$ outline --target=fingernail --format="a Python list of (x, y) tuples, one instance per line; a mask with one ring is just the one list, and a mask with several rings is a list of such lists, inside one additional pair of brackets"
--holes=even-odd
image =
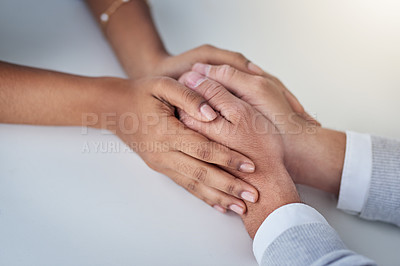
[(206, 76), (210, 75), (209, 74), (209, 70), (210, 72), (211, 65), (200, 63), (196, 63), (192, 68), (192, 70), (200, 73)]
[(217, 116), (217, 115), (213, 109), (207, 104), (203, 104), (200, 108), (200, 111), (205, 118), (209, 121), (210, 121), (214, 120)]
[(248, 65), (248, 69), (253, 72), (257, 74), (263, 74), (264, 72), (260, 67), (255, 64), (251, 62), (249, 62)]
[(255, 170), (255, 166), (252, 164), (248, 163), (244, 163), (240, 165), (239, 170), (239, 171), (247, 173), (253, 173)]
[(222, 213), (225, 213), (226, 211), (227, 210), (222, 207), (218, 205), (214, 205), (213, 208)]
[(206, 80), (206, 77), (196, 72), (190, 72), (186, 77), (185, 84), (191, 88), (195, 88), (199, 86), (202, 82)]
[(241, 207), (235, 204), (233, 204), (229, 206), (229, 210), (230, 209), (240, 215), (244, 214), (244, 209)]
[(247, 201), (254, 203), (256, 202), (256, 198), (254, 194), (250, 192), (246, 191), (242, 192), (240, 196), (241, 196), (241, 198)]

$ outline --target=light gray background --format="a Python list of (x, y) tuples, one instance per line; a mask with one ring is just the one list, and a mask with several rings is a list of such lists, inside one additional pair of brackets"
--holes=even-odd
[[(152, 171), (133, 152), (128, 152), (117, 138), (100, 131), (90, 130), (88, 135), (81, 134), (81, 128), (0, 125), (0, 265), (256, 265), (252, 252), (250, 240), (238, 217), (218, 213), (176, 185), (166, 177)], [(316, 1), (307, 1), (171, 0), (153, 0), (152, 5), (157, 24), (169, 50), (174, 53), (179, 53), (204, 43), (209, 43), (225, 48), (242, 52), (249, 58), (280, 78), (298, 97), (311, 113), (315, 113), (324, 126), (342, 130), (347, 129), (390, 137), (400, 137), (400, 125), (397, 117), (400, 112), (398, 103), (400, 82), (400, 1)], [(123, 76), (123, 72), (93, 19), (82, 1), (60, 0), (23, 1), (1, 0), (0, 5), (0, 60), (84, 75), (97, 75)], [(374, 259), (381, 265), (400, 264), (400, 230), (394, 226), (364, 221), (335, 210), (336, 200), (333, 196), (307, 188), (301, 188), (303, 199), (322, 212), (350, 248)]]

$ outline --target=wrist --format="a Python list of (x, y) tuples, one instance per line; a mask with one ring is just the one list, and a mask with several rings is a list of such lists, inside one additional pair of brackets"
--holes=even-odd
[(288, 135), (285, 147), (285, 164), (295, 183), (307, 185), (319, 189), (338, 195), (343, 167), (346, 147), (346, 137), (345, 133), (320, 127), (316, 127), (312, 129), (307, 128), (301, 132), (301, 134)]
[(266, 218), (275, 210), (282, 206), (292, 203), (297, 203), (301, 202), (295, 186), (287, 171), (286, 171), (283, 165), (280, 170), (269, 176), (264, 175), (254, 179), (250, 183), (255, 186), (260, 193), (259, 200), (255, 203), (246, 203), (248, 211), (241, 217), (251, 238), (253, 238), (258, 229)]
[(140, 58), (135, 58), (131, 60), (131, 64), (124, 66), (130, 79), (136, 79), (142, 77), (152, 75), (152, 74), (157, 75), (158, 71), (157, 70), (164, 61), (171, 56), (164, 50), (166, 49), (158, 49), (149, 51), (145, 51), (141, 54)]
[(86, 111), (82, 112), (82, 126), (86, 126), (101, 129), (106, 129), (115, 132), (119, 118), (121, 114), (121, 107), (126, 100), (125, 97), (128, 86), (129, 80), (127, 80), (118, 78), (103, 77), (99, 78), (90, 78), (91, 80), (87, 84), (91, 91), (91, 96), (88, 101)]

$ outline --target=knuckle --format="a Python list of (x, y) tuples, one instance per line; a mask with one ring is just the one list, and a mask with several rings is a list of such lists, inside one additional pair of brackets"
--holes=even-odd
[(232, 123), (237, 124), (244, 126), (249, 124), (248, 123), (251, 119), (250, 109), (249, 107), (244, 105), (245, 104), (238, 104), (231, 110), (231, 114), (229, 116)]
[(184, 124), (187, 126), (190, 126), (191, 125), (193, 120), (192, 119), (187, 113), (180, 113), (179, 116), (179, 120)]
[(207, 169), (203, 167), (199, 167), (195, 169), (193, 175), (194, 177), (198, 182), (203, 183), (206, 181), (207, 173)]
[(269, 83), (267, 78), (260, 76), (254, 76), (254, 86), (257, 88), (265, 89), (265, 87), (269, 86)]
[(201, 147), (197, 149), (196, 153), (199, 158), (204, 161), (210, 161), (212, 158), (212, 152), (210, 148), (206, 147)]
[(197, 188), (197, 182), (193, 181), (191, 181), (187, 183), (186, 188), (187, 190), (191, 192), (195, 192)]
[(247, 61), (246, 57), (241, 53), (239, 52), (234, 52), (235, 58), (236, 56), (239, 60), (243, 61)]
[(218, 92), (222, 90), (222, 85), (216, 82), (211, 82), (209, 81), (204, 83), (204, 95), (206, 95), (206, 97), (210, 98), (210, 99), (214, 97)]
[(247, 106), (243, 104), (240, 104), (236, 106), (237, 109), (236, 110), (239, 116), (244, 117), (248, 117), (249, 115), (249, 110), (248, 106)]
[(216, 74), (218, 77), (224, 80), (229, 80), (235, 75), (236, 71), (236, 69), (230, 66), (225, 64), (226, 65), (224, 65), (217, 67)]
[(228, 158), (226, 160), (226, 166), (230, 167), (234, 166), (235, 162), (234, 164), (235, 160), (232, 156), (228, 155)]
[(199, 47), (200, 49), (208, 51), (214, 49), (215, 47), (209, 44), (204, 44)]
[(164, 87), (168, 85), (169, 85), (170, 81), (170, 78), (166, 77), (157, 77), (156, 80), (157, 85), (160, 87)]
[(196, 195), (197, 197), (204, 201), (204, 202), (212, 207), (215, 205), (215, 202), (212, 200), (208, 198), (201, 195)]
[(191, 105), (195, 103), (195, 102), (199, 100), (199, 98), (196, 92), (192, 90), (188, 89), (184, 89), (182, 92), (182, 98), (185, 103), (189, 105)]
[(176, 170), (181, 173), (185, 175), (189, 173), (190, 171), (190, 167), (187, 163), (183, 162), (178, 162), (176, 165)]
[(235, 182), (232, 181), (230, 182), (226, 185), (226, 192), (229, 194), (233, 194), (233, 191), (234, 193), (236, 187)]
[(227, 202), (227, 200), (225, 200), (223, 196), (219, 196), (216, 198), (216, 202), (217, 204), (227, 208), (229, 205)]
[(172, 85), (172, 81), (171, 78), (165, 77), (159, 77), (155, 78), (155, 86), (153, 88), (158, 92), (165, 90), (165, 88), (170, 86)]
[(276, 84), (283, 85), (281, 81), (276, 77), (271, 75), (270, 77), (269, 75), (269, 77), (271, 81), (272, 82)]
[(230, 113), (229, 119), (232, 123), (237, 124), (239, 124), (241, 119), (243, 118), (242, 115), (238, 114), (240, 113), (234, 112), (231, 115)]

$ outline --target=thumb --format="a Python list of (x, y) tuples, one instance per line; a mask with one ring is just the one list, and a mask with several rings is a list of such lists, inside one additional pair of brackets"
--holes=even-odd
[(157, 98), (183, 110), (188, 114), (198, 120), (206, 122), (214, 120), (217, 116), (214, 110), (200, 94), (193, 90), (188, 88), (182, 84), (171, 78), (162, 77), (158, 83), (158, 85), (154, 91), (153, 96)]

